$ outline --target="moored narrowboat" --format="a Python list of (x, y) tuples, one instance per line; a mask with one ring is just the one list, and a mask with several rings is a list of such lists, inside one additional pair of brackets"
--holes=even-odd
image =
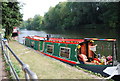
[(104, 76), (109, 76), (110, 74), (106, 71), (103, 72), (103, 70), (104, 70), (108, 67), (116, 66), (118, 63), (116, 57), (117, 52), (116, 49), (116, 39), (103, 39), (91, 38), (79, 39), (75, 39), (57, 38), (49, 38), (48, 36), (46, 37), (32, 36), (28, 36), (26, 37), (25, 38), (25, 45), (39, 51), (40, 53), (45, 55), (59, 60), (72, 65), (76, 65), (82, 68), (98, 73), (102, 74)]

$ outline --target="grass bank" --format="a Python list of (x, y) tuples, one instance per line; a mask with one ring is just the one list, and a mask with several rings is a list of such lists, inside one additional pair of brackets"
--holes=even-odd
[[(19, 42), (14, 41), (10, 41), (9, 44), (9, 45), (11, 48), (21, 60), (25, 63), (29, 65), (31, 70), (36, 73), (39, 79), (96, 79), (100, 78), (96, 76), (85, 72), (77, 69), (77, 68), (70, 66), (57, 60), (55, 60), (46, 56), (43, 55), (39, 53), (32, 49), (18, 43)], [(16, 61), (14, 57), (10, 54), (12, 62), (16, 65), (20, 67), (19, 63)], [(23, 75), (24, 75), (21, 71), (20, 74), (19, 73), (21, 79), (25, 78), (24, 77)]]

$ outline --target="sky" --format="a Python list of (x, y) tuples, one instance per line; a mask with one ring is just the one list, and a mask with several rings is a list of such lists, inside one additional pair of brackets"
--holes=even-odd
[(23, 20), (27, 20), (29, 18), (33, 18), (36, 14), (40, 14), (41, 16), (45, 16), (43, 15), (49, 10), (50, 6), (54, 7), (55, 5), (62, 1), (62, 2), (67, 0), (17, 0), (20, 2), (23, 4), (24, 4), (22, 8), (21, 13), (23, 13)]

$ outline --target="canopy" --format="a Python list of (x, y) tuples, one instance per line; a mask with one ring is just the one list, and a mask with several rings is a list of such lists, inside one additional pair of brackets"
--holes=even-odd
[(104, 39), (92, 38), (84, 38), (87, 40), (96, 40), (107, 41), (116, 41), (116, 39)]

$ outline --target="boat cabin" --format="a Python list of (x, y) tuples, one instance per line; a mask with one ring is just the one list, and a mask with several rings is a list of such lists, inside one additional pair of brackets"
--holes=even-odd
[[(72, 39), (56, 38), (49, 38), (49, 39), (46, 37), (32, 36), (28, 36), (26, 37), (25, 38), (25, 45), (26, 45), (39, 51), (44, 54), (46, 54), (46, 55), (51, 57), (56, 58), (63, 61), (68, 62), (75, 64), (81, 63), (86, 64), (103, 65), (113, 65), (113, 59), (116, 60), (116, 52), (115, 43), (116, 39), (101, 39), (93, 38), (77, 39)], [(82, 61), (86, 58), (87, 59), (89, 60), (84, 61)], [(80, 59), (84, 59), (82, 60)]]

